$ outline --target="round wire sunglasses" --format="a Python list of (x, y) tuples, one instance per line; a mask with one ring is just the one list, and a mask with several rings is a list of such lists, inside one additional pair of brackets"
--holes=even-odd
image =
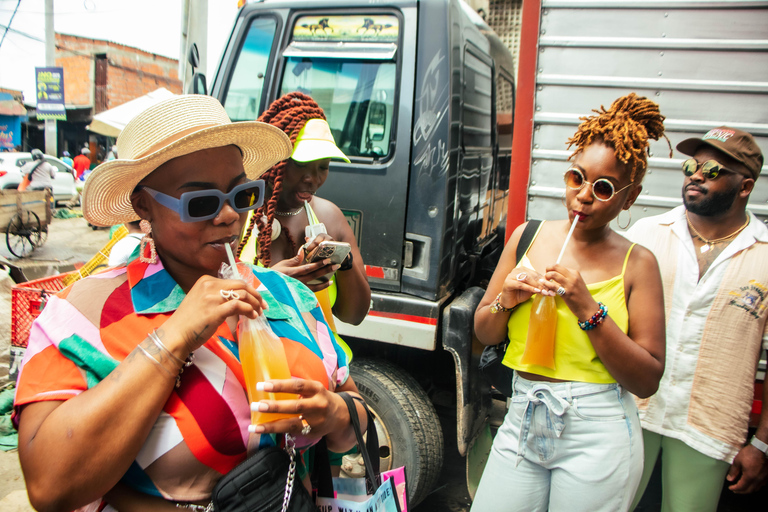
[(592, 182), (587, 181), (581, 171), (577, 168), (571, 167), (564, 173), (564, 181), (566, 186), (573, 190), (581, 190), (586, 184), (591, 185), (592, 193), (597, 200), (605, 202), (610, 200), (618, 193), (631, 186), (633, 182), (616, 191), (612, 182), (605, 178), (600, 178)]
[(176, 212), (179, 216), (182, 222), (197, 222), (215, 218), (223, 208), (225, 201), (228, 201), (233, 210), (240, 213), (255, 209), (263, 205), (265, 184), (263, 180), (255, 180), (238, 185), (226, 194), (216, 189), (209, 189), (182, 193), (178, 199), (145, 186), (140, 187), (145, 190), (160, 204)]

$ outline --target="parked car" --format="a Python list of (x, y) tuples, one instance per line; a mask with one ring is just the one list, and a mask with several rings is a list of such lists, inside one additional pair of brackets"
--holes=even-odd
[[(76, 202), (79, 196), (75, 184), (74, 169), (57, 158), (45, 154), (45, 160), (56, 168), (57, 172), (53, 182), (53, 192), (56, 203), (65, 202)], [(0, 153), (0, 189), (17, 189), (23, 179), (20, 170), (22, 166), (32, 160), (31, 154), (27, 152), (17, 152), (15, 153)]]

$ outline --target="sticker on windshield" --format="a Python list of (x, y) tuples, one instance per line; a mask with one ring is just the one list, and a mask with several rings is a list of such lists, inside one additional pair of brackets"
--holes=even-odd
[(332, 16), (321, 15), (301, 16), (296, 22), (293, 33), (293, 41), (313, 41), (318, 42), (327, 41), (368, 42), (397, 42), (399, 27), (399, 22), (397, 17), (393, 15), (354, 15)]

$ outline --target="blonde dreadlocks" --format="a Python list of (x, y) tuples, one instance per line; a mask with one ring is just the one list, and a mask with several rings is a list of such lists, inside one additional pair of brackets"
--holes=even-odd
[(568, 160), (574, 158), (593, 142), (600, 141), (613, 148), (617, 159), (629, 166), (631, 182), (641, 182), (647, 169), (648, 139), (659, 140), (663, 135), (670, 148), (670, 158), (672, 154), (671, 144), (664, 133), (664, 116), (660, 114), (659, 105), (648, 99), (631, 93), (614, 101), (607, 111), (602, 104), (599, 110), (593, 110), (597, 115), (579, 118), (583, 121), (579, 126), (574, 136), (568, 140), (568, 149), (575, 144), (577, 148)]

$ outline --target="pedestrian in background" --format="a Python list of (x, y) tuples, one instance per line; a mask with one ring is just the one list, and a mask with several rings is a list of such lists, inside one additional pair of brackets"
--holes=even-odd
[(56, 173), (56, 169), (44, 159), (44, 155), (40, 149), (32, 149), (31, 154), (32, 160), (21, 167), (20, 171), (25, 181), (19, 186), (19, 190), (45, 190), (47, 189), (52, 191), (53, 187), (52, 181), (55, 177)]
[(73, 159), (72, 159), (70, 154), (68, 151), (64, 151), (62, 154), (61, 160), (67, 165), (72, 168), (74, 165)]
[(760, 349), (768, 346), (768, 296), (768, 228), (745, 208), (763, 166), (763, 155), (751, 134), (722, 125), (700, 138), (686, 139), (676, 146), (679, 152), (692, 157), (683, 162), (683, 205), (664, 214), (639, 220), (627, 233), (628, 238), (649, 248), (657, 256), (663, 278), (667, 324), (666, 370), (656, 394), (639, 402), (645, 449), (645, 467), (635, 506), (645, 490), (660, 452), (662, 473), (662, 511), (715, 512), (726, 476), (734, 493), (756, 492), (768, 478), (768, 386), (764, 387), (763, 408), (756, 434), (745, 444)]
[(81, 180), (84, 172), (90, 168), (91, 162), (89, 157), (90, 153), (90, 149), (86, 148), (81, 148), (81, 154), (75, 157), (73, 163), (74, 168), (76, 173), (76, 179)]

